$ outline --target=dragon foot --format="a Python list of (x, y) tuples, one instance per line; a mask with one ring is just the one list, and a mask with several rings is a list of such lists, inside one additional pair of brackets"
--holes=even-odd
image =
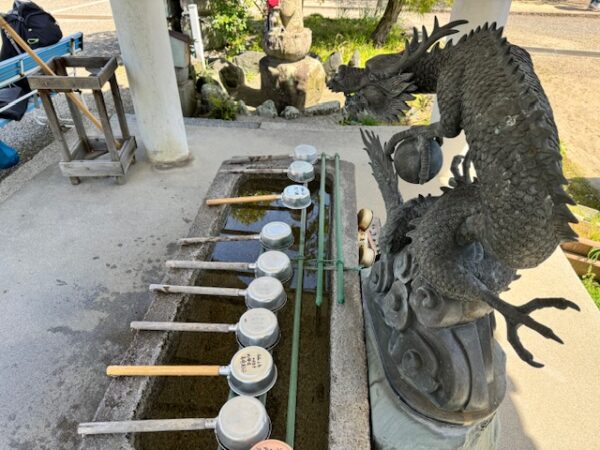
[(508, 341), (522, 360), (534, 367), (540, 368), (545, 365), (534, 360), (532, 353), (527, 350), (522, 343), (518, 335), (518, 328), (523, 325), (535, 331), (546, 338), (551, 339), (559, 343), (563, 343), (562, 339), (556, 335), (552, 329), (534, 319), (529, 315), (534, 311), (545, 308), (555, 308), (563, 310), (570, 308), (579, 311), (580, 309), (578, 305), (563, 298), (536, 298), (527, 303), (520, 306), (513, 306), (503, 301), (495, 295), (488, 293), (485, 297), (485, 301), (493, 307), (504, 316), (507, 324), (507, 335)]
[(440, 129), (440, 123), (437, 122), (430, 125), (424, 126), (414, 126), (408, 129), (395, 134), (391, 137), (390, 141), (385, 144), (385, 151), (386, 155), (391, 156), (399, 144), (406, 139), (423, 137), (426, 140), (436, 139), (441, 146), (443, 142), (443, 134)]

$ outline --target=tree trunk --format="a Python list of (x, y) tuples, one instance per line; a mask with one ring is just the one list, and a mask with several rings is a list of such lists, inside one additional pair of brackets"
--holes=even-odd
[(377, 0), (377, 3), (375, 9), (375, 15), (377, 16), (384, 11), (385, 8), (388, 2), (387, 0)]
[(398, 20), (400, 14), (405, 4), (405, 0), (388, 0), (388, 2), (385, 11), (376, 28), (372, 34), (371, 39), (375, 45), (375, 46), (380, 47), (384, 45), (393, 26)]

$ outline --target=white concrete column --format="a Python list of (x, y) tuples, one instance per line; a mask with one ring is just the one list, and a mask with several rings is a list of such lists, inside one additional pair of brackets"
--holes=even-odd
[(137, 138), (141, 140), (152, 163), (160, 167), (185, 164), (190, 157), (175, 75), (173, 59), (168, 34), (164, 5), (162, 0), (110, 0), (119, 43), (129, 82), (139, 131)]
[(467, 19), (469, 23), (460, 27), (461, 33), (452, 36), (451, 39), (458, 40), (463, 34), (480, 25), (482, 25), (486, 22), (490, 23), (495, 22), (500, 26), (506, 25), (512, 0), (454, 0), (450, 21), (462, 19)]
[[(505, 26), (507, 21), (511, 4), (511, 0), (454, 0), (451, 14), (450, 21), (465, 19), (470, 22), (457, 28), (460, 32), (448, 38), (454, 41), (458, 41), (462, 36), (478, 26), (482, 25), (486, 22), (496, 22), (498, 26)], [(462, 133), (454, 139), (444, 139), (444, 165), (440, 175), (444, 184), (450, 176), (450, 166), (453, 156), (460, 154), (465, 154), (468, 148), (464, 134)], [(432, 110), (431, 123), (439, 121), (440, 117), (436, 102)]]

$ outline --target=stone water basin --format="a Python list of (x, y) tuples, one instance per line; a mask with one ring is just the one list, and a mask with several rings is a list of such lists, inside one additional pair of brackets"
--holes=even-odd
[[(301, 330), (295, 444), (296, 449), (370, 449), (368, 389), (362, 313), (358, 275), (355, 271), (345, 272), (344, 284), (346, 301), (344, 305), (335, 303), (335, 272), (326, 272), (325, 298), (320, 309), (315, 306), (316, 271), (306, 268), (302, 301)], [(223, 378), (191, 377), (131, 377), (113, 379), (94, 417), (94, 421), (205, 417), (216, 417), (220, 408), (230, 395), (227, 383)], [(123, 359), (115, 364), (227, 364), (238, 347), (234, 334), (165, 332), (142, 331), (135, 334), (131, 345)], [(285, 252), (293, 259), (298, 253), (300, 212), (285, 209), (279, 203), (235, 205), (227, 207), (208, 207), (202, 203), (188, 236), (228, 235), (239, 233), (257, 233), (266, 222), (277, 220), (288, 222), (295, 233), (295, 244)], [(235, 323), (246, 309), (243, 299), (155, 293), (144, 320)], [(279, 373), (276, 385), (266, 396), (266, 408), (272, 422), (272, 438), (285, 440), (291, 341), (296, 277), (285, 284), (289, 302), (278, 314), (282, 337), (272, 353)], [(214, 433), (209, 431), (92, 436), (84, 438), (81, 449), (217, 449)], [(242, 195), (280, 193), (289, 182), (285, 176), (263, 176), (218, 173), (205, 198), (228, 197)], [(354, 166), (341, 161), (340, 195), (344, 258), (347, 266), (356, 266), (358, 259)], [(259, 241), (239, 241), (181, 247), (175, 259), (254, 262), (261, 250)], [(245, 288), (253, 277), (252, 273), (165, 269), (164, 284), (195, 285)], [(308, 209), (305, 253), (308, 260), (316, 258), (318, 227), (319, 177), (309, 185), (314, 204)], [(332, 161), (328, 161), (326, 168), (326, 258), (333, 258), (334, 237), (332, 191), (334, 171)], [(291, 161), (283, 160), (252, 164), (269, 168), (286, 168)], [(307, 261), (307, 267), (314, 266), (314, 262)]]

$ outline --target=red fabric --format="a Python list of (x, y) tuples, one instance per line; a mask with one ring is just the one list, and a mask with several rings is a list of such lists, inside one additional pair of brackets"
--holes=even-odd
[(267, 0), (268, 7), (270, 8), (274, 8), (278, 6), (279, 6), (279, 0)]

